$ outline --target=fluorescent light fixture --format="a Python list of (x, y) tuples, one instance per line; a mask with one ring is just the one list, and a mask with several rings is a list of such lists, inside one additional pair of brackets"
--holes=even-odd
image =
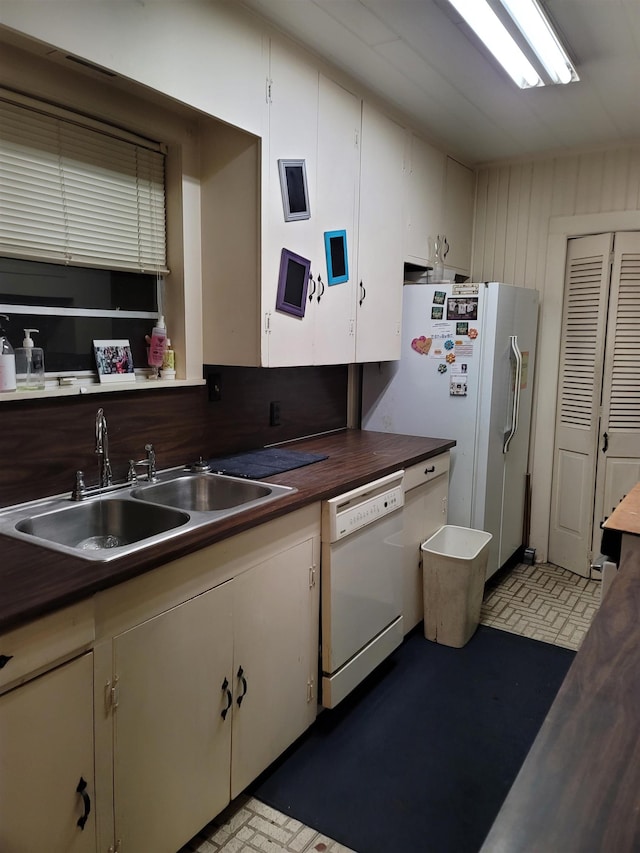
[(456, 9), (487, 47), (519, 87), (525, 88), (542, 85), (542, 81), (540, 77), (495, 13), (485, 0), (448, 0)]
[[(514, 38), (510, 34), (493, 9), (486, 0), (449, 0), (452, 6), (456, 9), (520, 88), (543, 86), (545, 83)], [(499, 0), (507, 11), (536, 55), (553, 83), (566, 83), (580, 79), (537, 0)]]
[(574, 67), (537, 0), (500, 0), (538, 57), (553, 82), (557, 84), (565, 84), (579, 79)]

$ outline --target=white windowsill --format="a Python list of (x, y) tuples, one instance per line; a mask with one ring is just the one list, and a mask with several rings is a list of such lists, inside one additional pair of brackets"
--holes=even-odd
[(79, 380), (76, 384), (65, 386), (51, 386), (42, 390), (26, 391), (16, 391), (0, 392), (0, 402), (11, 401), (66, 397), (87, 394), (99, 394), (129, 391), (140, 391), (181, 387), (197, 386), (206, 384), (204, 379), (149, 380), (143, 377), (132, 382), (100, 384), (99, 382), (86, 382)]

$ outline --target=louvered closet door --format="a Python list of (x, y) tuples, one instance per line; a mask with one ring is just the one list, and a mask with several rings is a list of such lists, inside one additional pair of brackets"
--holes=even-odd
[(568, 244), (562, 331), (561, 357), (557, 408), (549, 547), (549, 561), (588, 577), (590, 569), (597, 444), (607, 310), (610, 254), (614, 235), (605, 234), (570, 240)]
[(615, 235), (602, 394), (602, 411), (597, 456), (597, 469), (593, 527), (593, 551), (596, 555), (600, 552), (601, 538), (600, 524), (613, 510), (622, 498), (640, 479), (640, 233), (624, 232)]

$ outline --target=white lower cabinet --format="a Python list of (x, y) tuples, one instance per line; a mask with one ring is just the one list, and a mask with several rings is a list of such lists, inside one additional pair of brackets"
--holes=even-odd
[[(319, 507), (292, 514), (297, 520), (279, 519), (172, 563), (105, 594), (97, 607), (97, 627), (103, 636), (96, 645), (98, 698), (105, 695), (104, 709), (96, 708), (96, 737), (103, 810), (112, 811), (111, 827), (105, 819), (99, 830), (103, 845), (121, 853), (175, 853), (285, 750), (315, 719), (317, 708), (318, 591), (315, 579), (319, 553)], [(303, 525), (313, 515), (313, 534)]]
[(317, 714), (317, 651), (318, 647), (317, 590), (311, 540), (310, 539), (233, 579), (233, 664), (234, 698), (232, 724), (231, 798), (235, 797), (311, 725)]
[(96, 853), (93, 729), (93, 654), (87, 653), (27, 682), (0, 696), (0, 850), (5, 853)]
[(408, 468), (405, 472), (405, 502), (403, 512), (403, 623), (405, 635), (423, 619), (423, 580), (421, 544), (447, 522), (447, 512), (449, 469), (449, 453), (447, 452)]
[(122, 851), (175, 851), (201, 827), (226, 805), (229, 799), (229, 766), (231, 751), (231, 719), (222, 719), (221, 712), (227, 705), (226, 683), (231, 691), (232, 659), (231, 587), (229, 583), (201, 595), (113, 638), (114, 682), (113, 708), (115, 836)]

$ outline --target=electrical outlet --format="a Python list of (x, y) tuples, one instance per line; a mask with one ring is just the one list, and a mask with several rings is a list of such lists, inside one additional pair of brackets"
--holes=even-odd
[(270, 413), (269, 422), (270, 426), (275, 426), (280, 425), (280, 401), (272, 401), (270, 404)]
[(216, 372), (207, 374), (208, 398), (210, 402), (221, 401), (221, 374)]

